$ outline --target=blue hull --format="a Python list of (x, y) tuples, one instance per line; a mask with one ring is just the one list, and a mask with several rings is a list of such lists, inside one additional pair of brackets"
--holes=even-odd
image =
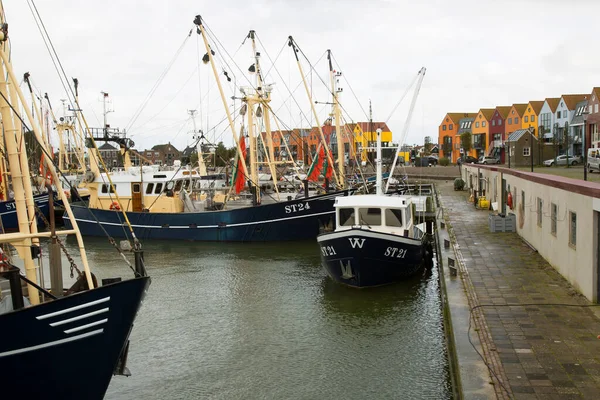
[[(158, 213), (128, 212), (127, 215), (136, 235), (140, 239), (155, 239), (222, 242), (256, 242), (302, 240), (315, 239), (324, 227), (333, 227), (335, 218), (334, 202), (336, 197), (350, 194), (347, 190), (317, 196), (276, 203), (230, 210), (197, 212), (198, 213)], [(103, 229), (111, 236), (121, 238), (129, 234), (121, 213), (109, 210), (89, 209), (84, 206), (73, 204), (72, 209), (82, 234), (93, 236), (105, 236)], [(72, 226), (66, 213), (63, 217), (67, 229)]]
[(148, 276), (119, 282), (68, 296), (49, 302), (0, 315), (0, 364), (2, 368), (2, 399), (103, 399), (122, 351), (126, 345), (136, 315), (150, 280)]
[(321, 257), (321, 264), (330, 277), (337, 282), (350, 286), (362, 288), (386, 285), (412, 276), (420, 272), (427, 263), (431, 263), (432, 255), (432, 246), (426, 239), (413, 239), (396, 235), (370, 231), (356, 228), (345, 231), (325, 233), (318, 236), (317, 240), (320, 247)]
[[(4, 201), (0, 202), (0, 217), (4, 231), (13, 231), (18, 230), (18, 224), (15, 201), (11, 200), (9, 201)], [(34, 196), (34, 201), (36, 205), (45, 217), (47, 219), (49, 215), (48, 194), (39, 194)], [(44, 225), (43, 219), (37, 214), (37, 222), (38, 226)]]

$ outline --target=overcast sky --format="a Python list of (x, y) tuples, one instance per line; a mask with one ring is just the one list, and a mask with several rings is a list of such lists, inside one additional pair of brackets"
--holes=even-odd
[[(312, 74), (305, 59), (302, 64), (317, 101), (332, 101), (320, 78), (329, 83), (325, 51), (331, 49), (341, 72), (342, 101), (346, 121), (367, 121), (369, 98), (372, 102), (374, 121), (385, 121), (422, 66), (428, 68), (405, 143), (422, 143), (427, 134), (437, 141), (437, 127), (446, 112), (474, 112), (481, 108), (529, 102), (568, 93), (589, 93), (594, 85), (600, 84), (600, 55), (595, 49), (597, 17), (600, 13), (600, 2), (593, 0), (418, 1), (368, 0), (195, 1), (189, 0), (149, 1), (121, 0), (117, 1), (37, 0), (36, 5), (67, 74), (80, 80), (80, 103), (91, 126), (102, 126), (101, 90), (109, 93), (112, 103), (108, 119), (111, 127), (127, 128), (139, 150), (170, 141), (181, 149), (191, 142), (192, 123), (187, 110), (197, 109), (197, 125), (213, 140), (232, 144), (231, 131), (221, 121), (225, 115), (210, 67), (197, 61), (205, 52), (201, 39), (195, 32), (187, 39), (195, 14), (201, 14), (218, 47), (216, 57), (238, 85), (249, 85), (247, 70), (253, 59), (249, 41), (241, 45), (250, 29), (257, 31), (264, 72), (270, 70), (266, 81), (274, 83), (273, 106), (283, 124), (297, 128), (316, 124), (293, 55), (286, 42), (291, 34), (316, 69)], [(26, 1), (4, 1), (17, 77), (30, 71), (36, 92), (48, 93), (55, 109), (61, 109), (60, 100), (66, 96)], [(405, 123), (412, 89), (388, 122), (397, 142)], [(229, 105), (233, 106), (234, 85), (222, 79)], [(136, 114), (165, 70), (166, 75), (137, 118)], [(316, 105), (322, 123), (330, 111), (327, 105)], [(295, 93), (293, 101), (286, 86)]]

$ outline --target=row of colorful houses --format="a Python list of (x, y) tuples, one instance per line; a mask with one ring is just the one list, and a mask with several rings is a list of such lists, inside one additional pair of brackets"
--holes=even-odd
[(439, 126), (438, 140), (441, 157), (447, 157), (452, 163), (465, 154), (460, 139), (461, 134), (469, 131), (472, 135), (472, 148), (467, 154), (478, 158), (487, 155), (500, 158), (502, 163), (506, 163), (509, 152), (515, 156), (507, 142), (515, 141), (524, 135), (531, 136), (532, 145), (528, 148), (519, 148), (519, 157), (533, 157), (536, 148), (542, 149), (537, 153), (540, 159), (551, 148), (555, 148), (562, 153), (573, 155), (582, 155), (587, 149), (600, 147), (600, 116), (599, 103), (600, 87), (594, 87), (590, 94), (566, 94), (561, 96), (491, 108), (483, 108), (476, 112), (447, 113)]
[[(342, 142), (344, 146), (344, 153), (348, 159), (353, 159), (355, 155), (360, 157), (363, 162), (373, 157), (376, 144), (376, 133), (378, 129), (382, 129), (382, 144), (383, 148), (392, 146), (392, 133), (385, 122), (359, 122), (341, 125)], [(298, 128), (272, 133), (275, 161), (293, 160), (302, 160), (307, 163), (311, 160), (321, 142), (321, 137), (317, 126), (310, 128)], [(337, 154), (337, 136), (336, 127), (328, 119), (322, 127), (323, 135), (333, 154)], [(266, 144), (266, 133), (262, 131), (262, 136)]]

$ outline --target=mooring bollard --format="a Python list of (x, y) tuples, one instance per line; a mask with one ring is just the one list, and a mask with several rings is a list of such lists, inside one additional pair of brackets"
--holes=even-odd
[(445, 249), (449, 249), (450, 245), (450, 241), (448, 239), (444, 239), (444, 247)]
[(457, 269), (455, 266), (455, 260), (449, 257), (448, 258), (448, 264), (450, 271), (451, 276), (457, 276)]

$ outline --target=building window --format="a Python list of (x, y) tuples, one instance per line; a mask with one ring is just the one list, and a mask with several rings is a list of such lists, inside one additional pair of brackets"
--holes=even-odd
[(499, 126), (503, 125), (502, 124), (502, 119), (498, 119), (497, 124)]
[(528, 120), (528, 116), (524, 116), (524, 121), (525, 123), (530, 122)]
[(598, 113), (599, 111), (599, 106), (600, 105), (596, 104), (594, 106), (595, 111), (593, 112)]
[(569, 213), (569, 245), (575, 248), (576, 244), (576, 232), (577, 224), (576, 213), (571, 211)]
[(446, 125), (443, 125), (442, 128), (443, 131), (446, 131), (446, 127), (447, 129)]
[(514, 119), (514, 123), (517, 124), (519, 123), (519, 117), (515, 117)]
[(476, 122), (475, 127), (478, 128), (479, 128), (479, 122)]
[(530, 156), (530, 148), (528, 147), (524, 147), (523, 150), (523, 156), (527, 157)]
[(557, 205), (553, 203), (551, 203), (551, 234), (555, 236), (556, 236), (557, 230)]
[(512, 118), (508, 118), (508, 124), (512, 124)]
[(592, 105), (589, 105), (589, 108), (588, 113), (592, 113)]
[(542, 227), (542, 213), (543, 201), (542, 199), (538, 197), (537, 200), (537, 223), (538, 227)]
[(535, 122), (535, 115), (532, 115), (531, 118), (531, 122)]
[(453, 124), (449, 124), (449, 130), (453, 130)]
[(482, 121), (482, 127), (485, 127), (486, 125), (486, 121)]
[(557, 118), (561, 118), (561, 111), (557, 111)]
[(496, 126), (496, 120), (492, 120), (492, 126)]

